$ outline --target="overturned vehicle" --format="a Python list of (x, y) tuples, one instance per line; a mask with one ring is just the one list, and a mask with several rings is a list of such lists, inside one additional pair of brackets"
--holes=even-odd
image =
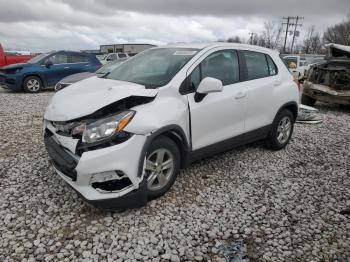
[(346, 105), (350, 105), (350, 47), (336, 44), (327, 44), (328, 54), (324, 63), (314, 65), (310, 69), (304, 81), (304, 88), (302, 98), (302, 104), (311, 106), (315, 104), (316, 101)]

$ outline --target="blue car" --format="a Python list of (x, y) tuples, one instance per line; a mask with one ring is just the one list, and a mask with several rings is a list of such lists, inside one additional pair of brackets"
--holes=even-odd
[(95, 56), (87, 53), (68, 51), (58, 51), (39, 55), (33, 58), (26, 63), (16, 64), (11, 65), (0, 68), (0, 87), (1, 87), (15, 91), (23, 90), (27, 92), (34, 93), (46, 88), (53, 88), (58, 81), (67, 76), (82, 72), (94, 72), (101, 67), (101, 64)]

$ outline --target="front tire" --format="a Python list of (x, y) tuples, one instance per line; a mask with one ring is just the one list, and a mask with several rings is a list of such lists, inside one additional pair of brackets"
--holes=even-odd
[(171, 187), (175, 181), (180, 169), (180, 152), (175, 142), (167, 137), (162, 136), (155, 139), (151, 144), (148, 150), (145, 160), (144, 170), (145, 176), (147, 180), (147, 190), (149, 199), (153, 199), (161, 196), (165, 194)]
[(35, 76), (28, 76), (30, 77), (26, 77), (23, 82), (23, 88), (25, 92), (32, 93), (39, 93), (42, 88), (43, 87), (41, 79)]
[(288, 143), (292, 135), (295, 121), (294, 117), (291, 111), (285, 109), (279, 113), (276, 117), (273, 123), (270, 131), (268, 136), (266, 140), (266, 146), (271, 149), (274, 150), (279, 150), (285, 147)]

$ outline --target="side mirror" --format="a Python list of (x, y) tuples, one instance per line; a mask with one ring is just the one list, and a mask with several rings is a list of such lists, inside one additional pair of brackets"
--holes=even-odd
[(49, 68), (53, 65), (52, 61), (48, 60), (45, 61), (45, 65), (48, 69)]
[(202, 94), (206, 94), (214, 92), (220, 92), (223, 90), (223, 86), (221, 80), (215, 78), (209, 77), (205, 77), (200, 83), (196, 91), (197, 93)]
[(106, 61), (111, 61), (111, 58), (107, 58)]

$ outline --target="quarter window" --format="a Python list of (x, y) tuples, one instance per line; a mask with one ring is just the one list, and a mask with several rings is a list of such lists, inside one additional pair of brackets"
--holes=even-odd
[(277, 68), (275, 64), (269, 55), (266, 55), (268, 65), (269, 71), (269, 75), (271, 76), (276, 75), (278, 71), (277, 72)]
[(201, 78), (200, 65), (198, 65), (192, 72), (189, 78), (189, 90), (193, 91), (197, 90), (199, 84), (201, 80)]
[(266, 59), (265, 54), (257, 52), (247, 51), (243, 51), (246, 62), (248, 76), (248, 80), (249, 80), (266, 77), (270, 75), (269, 70)]

